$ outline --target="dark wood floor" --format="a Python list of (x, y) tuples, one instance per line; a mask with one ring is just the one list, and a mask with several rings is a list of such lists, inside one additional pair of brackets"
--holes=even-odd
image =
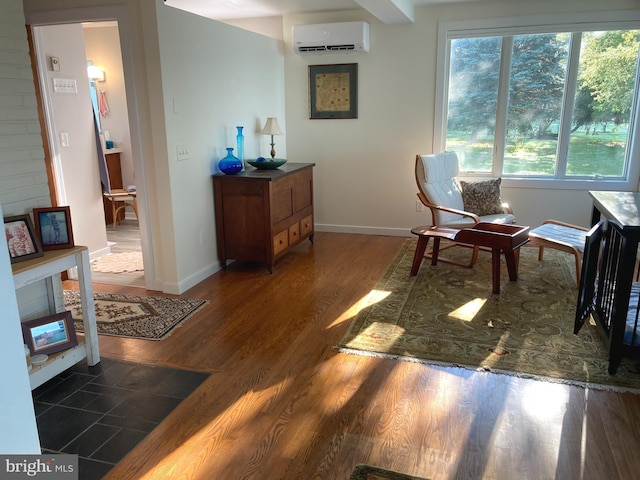
[[(367, 463), (409, 474), (436, 479), (634, 479), (640, 476), (640, 395), (607, 392), (480, 372), (342, 354), (334, 350), (363, 298), (390, 264), (404, 239), (400, 238), (341, 234), (317, 233), (313, 247), (306, 241), (278, 263), (271, 276), (264, 268), (234, 264), (185, 293), (185, 297), (208, 298), (211, 303), (162, 342), (100, 337), (101, 354), (106, 357), (211, 372), (211, 376), (108, 474), (109, 479), (342, 479), (347, 479), (356, 464)], [(139, 294), (141, 290), (131, 287), (95, 284), (95, 290)]]

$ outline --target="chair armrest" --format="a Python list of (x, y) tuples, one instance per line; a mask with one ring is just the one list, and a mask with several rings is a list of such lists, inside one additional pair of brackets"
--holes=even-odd
[(584, 231), (588, 231), (589, 229), (584, 227), (556, 220), (550, 219), (543, 221), (543, 224), (553, 224), (562, 226), (575, 229)]
[(510, 207), (508, 203), (505, 202), (501, 204), (501, 205), (505, 213), (512, 214), (513, 216), (513, 211), (511, 207)]
[(421, 192), (417, 194), (417, 195), (421, 202), (427, 207), (432, 210), (439, 210), (441, 211), (455, 214), (473, 219), (475, 223), (479, 223), (480, 219), (477, 215), (470, 212), (465, 211), (451, 208), (443, 206), (431, 204)]

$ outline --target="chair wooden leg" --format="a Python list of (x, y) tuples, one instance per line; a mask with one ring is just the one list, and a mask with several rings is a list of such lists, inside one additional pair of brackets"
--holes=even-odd
[(416, 248), (410, 273), (410, 276), (414, 276), (418, 273), (422, 260), (423, 260), (425, 251), (429, 241), (429, 237), (419, 236)]

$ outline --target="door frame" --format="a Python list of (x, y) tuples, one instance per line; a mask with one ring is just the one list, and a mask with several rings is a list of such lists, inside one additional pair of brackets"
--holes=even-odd
[[(133, 162), (136, 179), (138, 206), (138, 217), (144, 268), (145, 288), (149, 290), (163, 290), (157, 278), (153, 254), (153, 245), (149, 215), (147, 187), (140, 127), (140, 116), (135, 79), (135, 62), (132, 47), (133, 39), (127, 6), (112, 6), (77, 8), (36, 12), (28, 15), (25, 11), (26, 25), (31, 40), (33, 27), (61, 24), (69, 24), (100, 21), (114, 21), (118, 22), (125, 88), (127, 93), (127, 101)], [(57, 201), (56, 194), (59, 184), (52, 161), (52, 153), (50, 148), (52, 135), (47, 121), (46, 104), (42, 104), (42, 96), (40, 90), (40, 76), (37, 67), (47, 60), (38, 58), (37, 51), (32, 49), (32, 68), (36, 69), (34, 76), (43, 143), (47, 173), (49, 180), (52, 205), (56, 205)]]

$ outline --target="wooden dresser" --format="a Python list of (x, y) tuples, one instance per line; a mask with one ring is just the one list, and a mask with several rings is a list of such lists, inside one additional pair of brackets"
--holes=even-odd
[(276, 170), (258, 170), (252, 167), (235, 175), (213, 174), (218, 256), (222, 267), (226, 268), (227, 259), (265, 263), (271, 273), (275, 262), (292, 248), (308, 237), (313, 242), (314, 225), (313, 210), (313, 164), (287, 163)]

